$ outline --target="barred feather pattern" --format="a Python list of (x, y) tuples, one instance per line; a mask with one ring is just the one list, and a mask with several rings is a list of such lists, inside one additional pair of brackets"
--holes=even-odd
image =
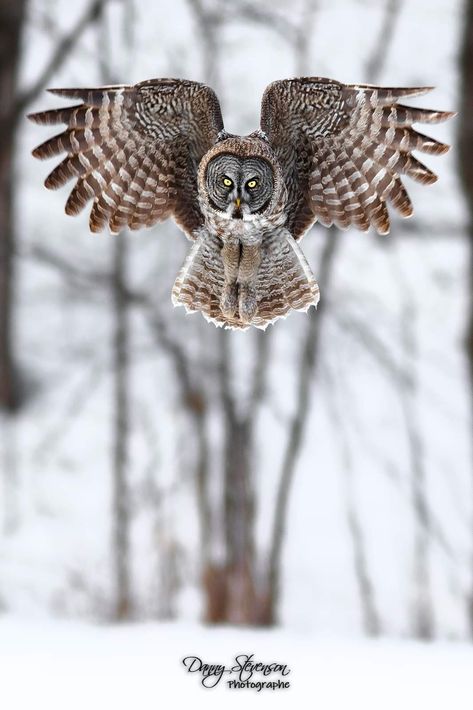
[(46, 188), (57, 189), (73, 178), (77, 180), (66, 203), (66, 213), (72, 215), (79, 213), (89, 201), (93, 201), (89, 224), (92, 232), (99, 232), (108, 225), (113, 233), (125, 227), (137, 229), (173, 216), (189, 237), (193, 238), (193, 231), (203, 224), (203, 217), (198, 204), (197, 169), (201, 158), (215, 142), (223, 124), (218, 100), (210, 88), (196, 82), (168, 79), (145, 81), (135, 86), (117, 86), (94, 89), (56, 89), (51, 92), (64, 98), (78, 99), (83, 102), (66, 108), (30, 114), (29, 119), (43, 125), (65, 123), (68, 129), (37, 147), (33, 152), (34, 157), (44, 159), (67, 153), (45, 180)]
[(413, 123), (438, 123), (452, 117), (454, 113), (420, 109), (397, 103), (399, 99), (421, 95), (429, 91), (429, 87), (405, 89), (385, 88), (366, 85), (344, 85), (334, 81), (315, 77), (273, 82), (266, 90), (262, 102), (261, 125), (282, 167), (289, 193), (287, 210), (289, 217), (288, 225), (295, 239), (300, 238), (316, 219), (328, 227), (334, 224), (343, 229), (352, 225), (365, 232), (372, 224), (379, 234), (387, 234), (390, 226), (387, 203), (391, 204), (403, 217), (412, 215), (412, 204), (399, 176), (405, 175), (423, 184), (436, 182), (436, 175), (412, 155), (412, 150), (437, 155), (445, 153), (449, 146), (414, 130)]
[(225, 281), (221, 252), (222, 244), (216, 235), (203, 228), (174, 284), (172, 298), (175, 306), (184, 306), (189, 314), (200, 310), (206, 319), (220, 326), (244, 331), (251, 325), (264, 330), (267, 326), (280, 318), (284, 318), (293, 310), (306, 312), (312, 305), (316, 306), (319, 300), (319, 287), (301, 250), (288, 231), (283, 228), (270, 230), (262, 239), (262, 259), (255, 286), (258, 305), (256, 313), (250, 324), (240, 318), (237, 312), (234, 317), (225, 317), (221, 311), (220, 300)]

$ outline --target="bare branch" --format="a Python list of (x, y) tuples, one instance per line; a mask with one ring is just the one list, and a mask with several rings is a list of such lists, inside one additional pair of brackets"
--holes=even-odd
[(179, 387), (181, 399), (194, 427), (194, 433), (197, 445), (197, 453), (195, 470), (197, 490), (197, 505), (200, 522), (201, 537), (200, 544), (202, 560), (207, 561), (210, 549), (212, 525), (212, 514), (208, 492), (208, 478), (210, 458), (210, 453), (206, 427), (207, 410), (208, 410), (207, 398), (201, 385), (196, 382), (191, 371), (191, 364), (186, 351), (179, 342), (177, 338), (172, 337), (164, 320), (161, 316), (157, 307), (145, 294), (127, 292), (133, 303), (142, 305), (146, 309), (148, 323), (160, 346), (169, 356), (176, 372), (176, 381)]
[[(312, 390), (311, 383), (319, 352), (320, 335), (325, 309), (323, 302), (318, 310), (313, 309), (307, 314), (308, 322), (306, 333), (297, 368), (299, 375), (297, 385), (296, 405), (294, 413), (290, 422), (287, 443), (283, 459), (276, 497), (276, 502), (273, 520), (269, 558), (269, 585), (276, 602), (279, 591), (280, 562), (287, 517), (290, 490), (302, 444), (307, 422)], [(326, 240), (319, 268), (321, 287), (322, 292), (327, 287), (330, 279), (339, 240), (339, 232), (331, 229), (326, 235)]]
[(256, 419), (260, 403), (261, 404), (266, 392), (267, 382), (269, 371), (269, 366), (270, 346), (273, 335), (273, 330), (268, 330), (264, 332), (258, 330), (255, 334), (256, 355), (254, 368), (252, 375), (252, 382), (247, 409), (248, 426), (252, 432)]
[(289, 43), (295, 48), (298, 37), (298, 27), (286, 16), (278, 13), (246, 0), (240, 0), (236, 3), (232, 3), (231, 11), (228, 16), (228, 21), (230, 19), (248, 21), (255, 24), (259, 24), (279, 35), (284, 41)]
[[(382, 368), (386, 370), (396, 385), (396, 389), (401, 388), (408, 388), (412, 386), (411, 374), (396, 363), (389, 355), (389, 351), (382, 341), (361, 322), (353, 322), (350, 317), (340, 319), (338, 314), (334, 320), (342, 325), (343, 331), (355, 336), (357, 341), (365, 347), (367, 351)], [(451, 562), (458, 562), (458, 557), (448, 540), (439, 521), (435, 517), (432, 510), (424, 505), (418, 511), (420, 523), (436, 542)], [(401, 481), (399, 475), (395, 475), (390, 462), (385, 468), (390, 480), (399, 490)], [(356, 425), (358, 416), (352, 416), (351, 425), (356, 428), (358, 436), (362, 438), (362, 432)], [(356, 406), (356, 400), (350, 400), (350, 406), (344, 407), (345, 411), (353, 411)], [(338, 376), (343, 378), (343, 372), (341, 367)], [(373, 445), (371, 441), (366, 441), (365, 444)], [(345, 382), (344, 391), (348, 390)], [(333, 311), (331, 313), (332, 320), (334, 317)]]
[(316, 13), (318, 9), (318, 0), (306, 0), (301, 20), (298, 25), (295, 32), (295, 37), (294, 48), (296, 60), (296, 74), (301, 76), (307, 73), (309, 65), (310, 43), (313, 33), (313, 26)]
[(99, 270), (89, 265), (80, 265), (74, 260), (69, 260), (59, 253), (49, 249), (40, 243), (34, 243), (29, 246), (16, 250), (16, 255), (22, 258), (31, 259), (43, 265), (51, 267), (62, 275), (66, 280), (69, 285), (74, 284), (82, 289), (95, 285), (101, 287), (109, 287), (112, 277), (110, 270)]
[[(287, 515), (289, 494), (298, 458), (301, 450), (311, 399), (311, 381), (319, 350), (320, 331), (322, 320), (321, 316), (325, 311), (322, 301), (322, 307), (317, 314), (312, 311), (308, 317), (309, 321), (298, 367), (299, 377), (297, 387), (297, 404), (289, 430), (288, 440), (283, 459), (274, 515), (269, 557), (269, 586), (276, 602), (279, 592), (280, 562)], [(327, 235), (327, 239), (322, 256), (319, 271), (322, 275), (321, 292), (327, 292), (338, 241), (338, 232), (332, 229)], [(376, 77), (381, 71), (382, 63), (388, 51), (388, 41), (391, 42), (393, 37), (392, 24), (392, 15), (390, 15), (388, 36), (383, 39), (382, 54), (377, 56)]]
[(291, 47), (294, 53), (296, 64), (296, 74), (303, 75), (308, 71), (308, 58), (313, 21), (318, 5), (318, 0), (306, 0), (300, 20), (297, 22), (293, 20), (288, 13), (282, 14), (272, 9), (244, 0), (225, 5), (227, 12), (227, 21), (241, 21), (260, 25), (270, 30)]
[(110, 362), (108, 356), (106, 359), (98, 358), (88, 362), (88, 366), (85, 370), (83, 376), (75, 387), (66, 403), (59, 420), (48, 430), (44, 431), (44, 425), (42, 429), (42, 437), (33, 450), (33, 459), (39, 458), (43, 463), (53, 455), (68, 432), (96, 391), (102, 380), (110, 371)]
[(377, 82), (383, 71), (392, 41), (393, 41), (397, 22), (402, 6), (401, 0), (387, 0), (381, 30), (378, 35), (376, 43), (366, 63), (365, 69), (366, 81), (373, 83)]
[(337, 402), (336, 381), (330, 368), (325, 364), (322, 381), (328, 391), (327, 397), (328, 409), (332, 420), (334, 433), (341, 456), (342, 469), (345, 482), (343, 489), (346, 516), (353, 549), (355, 575), (359, 592), (364, 627), (367, 634), (371, 636), (378, 636), (381, 631), (381, 621), (376, 602), (374, 586), (371, 578), (366, 551), (364, 533), (356, 504), (353, 462), (347, 434), (345, 419), (340, 412), (348, 410), (338, 406)]
[(200, 45), (203, 57), (203, 72), (205, 80), (210, 85), (218, 92), (220, 91), (219, 62), (219, 44), (217, 40), (218, 32), (223, 19), (222, 14), (209, 11), (205, 6), (203, 0), (187, 0), (187, 4), (191, 10), (197, 25), (197, 34), (200, 39)]
[(78, 19), (74, 25), (63, 37), (56, 46), (41, 73), (34, 83), (20, 94), (17, 99), (13, 110), (13, 114), (10, 119), (13, 123), (41, 93), (48, 85), (51, 79), (56, 71), (70, 55), (78, 43), (86, 29), (98, 19), (101, 10), (109, 0), (93, 0)]
[(426, 490), (427, 476), (425, 465), (423, 443), (416, 411), (417, 380), (415, 365), (417, 358), (417, 346), (415, 326), (416, 320), (416, 312), (414, 300), (402, 271), (400, 264), (396, 264), (395, 273), (398, 283), (398, 292), (402, 300), (401, 319), (401, 341), (405, 363), (405, 368), (409, 378), (403, 378), (398, 389), (400, 398), (410, 458), (411, 480), (411, 493), (415, 527), (414, 538), (414, 578), (413, 629), (416, 636), (426, 639), (432, 638), (434, 634), (434, 617), (430, 575), (429, 556), (430, 541), (428, 532), (431, 528), (430, 513)]

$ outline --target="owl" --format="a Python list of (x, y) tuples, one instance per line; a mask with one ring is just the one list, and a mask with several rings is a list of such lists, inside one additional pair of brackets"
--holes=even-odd
[(71, 179), (76, 181), (64, 207), (68, 215), (76, 215), (91, 201), (89, 226), (93, 233), (108, 227), (113, 234), (124, 228), (134, 230), (172, 217), (193, 244), (172, 289), (172, 302), (191, 312), (199, 311), (216, 325), (243, 330), (251, 326), (262, 328), (293, 311), (306, 311), (319, 300), (319, 288), (299, 244), (303, 236), (316, 221), (344, 229), (351, 226), (366, 232), (372, 226), (380, 235), (389, 232), (388, 202), (404, 217), (412, 215), (412, 205), (400, 176), (406, 175), (421, 183), (432, 184), (437, 177), (411, 153), (415, 151), (442, 155), (449, 147), (413, 129), (415, 123), (437, 123), (452, 117), (454, 113), (420, 109), (398, 103), (399, 99), (425, 94), (430, 88), (384, 88), (363, 84), (347, 85), (328, 79), (315, 77), (275, 81), (267, 87), (262, 98), (260, 128), (244, 138), (225, 132), (219, 102), (212, 88), (196, 82), (176, 79), (154, 79), (131, 86), (109, 86), (93, 89), (53, 89), (52, 94), (81, 102), (63, 108), (31, 114), (28, 118), (41, 125), (66, 124), (66, 130), (38, 146), (32, 154), (41, 159), (67, 154), (44, 181), (47, 188), (57, 189)]

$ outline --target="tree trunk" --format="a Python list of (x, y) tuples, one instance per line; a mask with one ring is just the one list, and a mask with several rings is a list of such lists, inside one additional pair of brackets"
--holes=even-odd
[(115, 331), (113, 344), (114, 372), (113, 475), (113, 542), (115, 593), (115, 604), (114, 617), (120, 621), (129, 617), (131, 609), (129, 565), (129, 507), (127, 479), (128, 457), (129, 405), (129, 327), (125, 288), (126, 241), (124, 233), (114, 236), (114, 267), (113, 294)]
[(207, 595), (207, 621), (215, 623), (224, 621), (234, 624), (252, 624), (257, 622), (255, 599), (254, 538), (254, 494), (252, 480), (251, 464), (253, 455), (253, 441), (251, 420), (238, 417), (230, 382), (231, 355), (230, 350), (230, 334), (226, 331), (222, 331), (218, 334), (220, 350), (220, 401), (225, 424), (223, 473), (224, 477), (223, 523), (226, 555), (224, 565), (213, 564), (206, 572), (205, 578)]
[[(408, 432), (412, 472), (412, 500), (414, 516), (415, 533), (414, 554), (414, 593), (412, 613), (412, 620), (413, 632), (415, 636), (424, 640), (431, 640), (435, 634), (435, 622), (429, 561), (431, 520), (427, 497), (427, 484), (422, 445), (412, 413), (408, 418), (407, 428)], [(403, 406), (412, 407), (407, 402)]]
[[(130, 402), (129, 389), (130, 361), (130, 333), (126, 275), (128, 256), (126, 233), (123, 231), (113, 236), (112, 257), (112, 304), (113, 334), (112, 350), (113, 366), (112, 463), (112, 574), (114, 589), (113, 618), (119, 622), (128, 619), (132, 613), (130, 570), (130, 506), (128, 485), (129, 455)], [(114, 73), (112, 51), (110, 45), (104, 3), (99, 3), (95, 12), (95, 18), (97, 25), (98, 61), (101, 78), (104, 84), (114, 84), (118, 83)]]
[[(469, 293), (467, 323), (465, 347), (469, 371), (471, 395), (473, 405), (473, 159), (473, 124), (472, 120), (473, 110), (473, 0), (466, 0), (463, 24), (463, 38), (460, 59), (461, 85), (459, 94), (461, 98), (459, 113), (459, 147), (458, 151), (459, 171), (468, 210), (468, 237), (470, 244), (470, 255), (468, 277), (468, 289)], [(467, 600), (467, 612), (471, 634), (473, 638), (473, 578)], [(473, 512), (472, 510), (471, 522), (472, 538), (473, 542)], [(472, 551), (471, 569), (473, 574), (473, 553)]]
[(3, 134), (0, 146), (0, 408), (10, 411), (14, 410), (18, 403), (18, 397), (12, 348), (12, 319), (13, 297), (13, 257), (15, 233), (13, 207), (14, 153), (14, 125), (10, 119), (13, 113), (16, 96), (17, 75), (20, 55), (20, 38), (25, 12), (25, 0), (4, 0), (0, 7), (0, 126)]
[(226, 605), (226, 621), (235, 624), (251, 624), (255, 622), (254, 540), (254, 499), (252, 481), (253, 476), (250, 469), (251, 451), (250, 435), (243, 422), (233, 421), (230, 434), (227, 438), (227, 446), (225, 468), (225, 534), (227, 554)]

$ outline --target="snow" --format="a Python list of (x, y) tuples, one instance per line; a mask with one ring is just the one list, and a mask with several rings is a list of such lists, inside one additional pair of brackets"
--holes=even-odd
[[(465, 644), (444, 642), (431, 645), (408, 641), (341, 639), (315, 636), (278, 629), (269, 631), (239, 630), (231, 627), (212, 629), (190, 624), (142, 624), (114, 627), (94, 626), (76, 622), (29, 622), (12, 617), (0, 621), (0, 706), (9, 710), (29, 710), (33, 706), (52, 710), (99, 710), (103, 708), (151, 710), (161, 707), (183, 708), (188, 705), (197, 708), (230, 707), (287, 708), (289, 703), (301, 703), (298, 707), (328, 710), (394, 710), (415, 708), (471, 710), (471, 682), (473, 648)], [(233, 667), (237, 655), (253, 653), (255, 662), (287, 664), (290, 673), (283, 678), (291, 682), (289, 689), (229, 689), (224, 676), (215, 688), (202, 688), (200, 673), (188, 673), (182, 663), (183, 657), (198, 656), (203, 662)], [(275, 672), (269, 679), (276, 680), (283, 677)], [(255, 674), (252, 681), (264, 679)]]

